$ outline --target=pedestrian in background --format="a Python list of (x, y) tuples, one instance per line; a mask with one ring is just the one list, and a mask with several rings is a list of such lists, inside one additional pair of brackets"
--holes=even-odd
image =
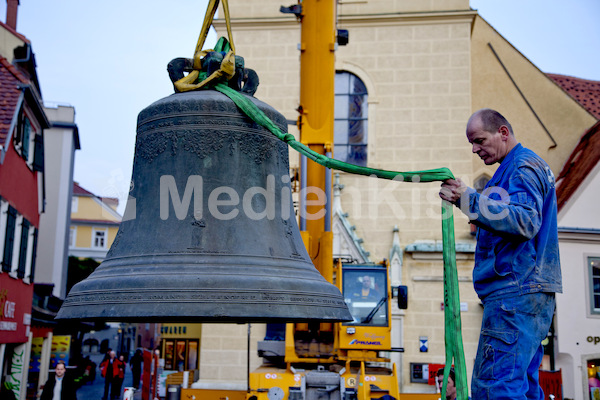
[(126, 363), (124, 359), (124, 355), (120, 354), (118, 359), (119, 363), (118, 364), (118, 374), (115, 378), (114, 381), (114, 393), (117, 394), (117, 398), (120, 398), (120, 395), (122, 387), (123, 382), (125, 377)]
[(120, 372), (120, 366), (122, 362), (116, 358), (116, 353), (111, 350), (107, 359), (101, 363), (100, 367), (101, 371), (101, 374), (105, 379), (104, 391), (103, 400), (114, 400), (119, 398), (120, 394), (120, 389), (117, 387), (119, 383), (118, 379)]
[(140, 386), (140, 381), (142, 369), (143, 357), (141, 349), (137, 349), (135, 353), (130, 360), (130, 364), (132, 372), (133, 382), (133, 387), (137, 390)]
[(40, 400), (77, 400), (76, 391), (77, 389), (75, 383), (71, 378), (66, 376), (66, 364), (62, 361), (58, 361), (55, 367), (55, 374), (48, 379), (43, 388)]
[[(456, 391), (455, 382), (455, 373), (454, 368), (450, 368), (448, 379), (446, 387), (446, 400), (456, 400), (457, 395)], [(444, 368), (439, 368), (436, 375), (437, 379), (437, 383), (438, 389), (442, 392), (444, 372)]]

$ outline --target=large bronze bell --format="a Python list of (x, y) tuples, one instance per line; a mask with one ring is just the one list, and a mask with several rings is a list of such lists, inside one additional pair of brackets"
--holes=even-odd
[[(72, 288), (58, 314), (57, 319), (124, 321), (267, 322), (271, 321), (352, 320), (342, 296), (336, 287), (325, 280), (313, 266), (303, 244), (295, 219), (291, 196), (287, 146), (240, 112), (230, 99), (217, 91), (205, 90), (173, 94), (154, 103), (139, 113), (131, 193), (119, 231), (104, 261), (89, 277)], [(271, 107), (252, 97), (248, 97), (283, 130), (287, 130), (285, 118)]]

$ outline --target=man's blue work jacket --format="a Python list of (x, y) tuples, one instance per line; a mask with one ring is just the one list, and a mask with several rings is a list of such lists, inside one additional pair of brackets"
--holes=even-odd
[[(554, 175), (545, 161), (533, 152), (518, 143), (504, 159), (482, 193), (478, 193), (472, 188), (468, 189), (459, 205), (477, 227), (477, 246), (475, 256), (475, 267), (473, 273), (474, 287), (479, 297), (486, 300), (534, 292), (562, 292), (557, 226), (557, 206)], [(468, 195), (468, 209), (465, 202)]]

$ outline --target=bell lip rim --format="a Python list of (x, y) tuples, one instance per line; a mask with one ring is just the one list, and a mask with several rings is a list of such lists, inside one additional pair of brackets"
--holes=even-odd
[(117, 319), (95, 318), (83, 318), (76, 317), (72, 318), (55, 318), (56, 321), (67, 322), (71, 321), (84, 322), (129, 323), (205, 323), (237, 324), (254, 323), (287, 323), (336, 322), (344, 323), (353, 321), (353, 318), (345, 319), (348, 317), (338, 318), (309, 318), (289, 318), (281, 317), (259, 318), (212, 318), (200, 317), (192, 319), (144, 319), (122, 318)]
[[(117, 308), (107, 310), (104, 304), (98, 303), (94, 305), (63, 304), (54, 319), (62, 321), (76, 320), (91, 322), (140, 322), (169, 323), (178, 322), (197, 323), (206, 322), (239, 323), (254, 322), (259, 323), (282, 322), (298, 323), (303, 322), (348, 322), (353, 321), (352, 314), (345, 303), (333, 305), (311, 305), (307, 304), (290, 306), (275, 303), (269, 304), (263, 303), (270, 306), (270, 311), (260, 307), (249, 308), (245, 303), (235, 303), (231, 304), (221, 303), (211, 307), (208, 303), (196, 303), (195, 309), (192, 302), (186, 312), (180, 312), (187, 309), (176, 303), (169, 303), (161, 310), (156, 310), (156, 306), (143, 309), (137, 308), (135, 304), (127, 304), (127, 309)], [(215, 312), (215, 307), (221, 307)], [(249, 315), (252, 311), (255, 315)]]
[(162, 316), (157, 315), (153, 316), (137, 316), (133, 317), (125, 316), (92, 317), (74, 316), (61, 316), (60, 310), (58, 314), (54, 319), (58, 321), (66, 322), (71, 321), (91, 322), (144, 323), (229, 323), (291, 323), (314, 322), (350, 322), (354, 320), (348, 310), (348, 317), (344, 316), (326, 316), (322, 318), (312, 317), (297, 317), (275, 316), (198, 316), (180, 316), (176, 317)]

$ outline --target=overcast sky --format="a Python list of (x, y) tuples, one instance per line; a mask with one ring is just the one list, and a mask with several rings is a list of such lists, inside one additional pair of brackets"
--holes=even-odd
[[(166, 71), (166, 64), (174, 57), (192, 57), (206, 8), (206, 0), (178, 0), (174, 1), (140, 0), (20, 0), (17, 30), (31, 40), (37, 63), (43, 98), (46, 103), (68, 104), (75, 107), (82, 149), (76, 153), (75, 178), (84, 188), (102, 196), (119, 197), (123, 204), (126, 198), (132, 167), (137, 114), (153, 102), (174, 92)], [(471, 6), (514, 46), (544, 72), (562, 74), (600, 81), (600, 0), (471, 0)], [(0, 0), (0, 14), (5, 22), (6, 6), (4, 0)], [(216, 38), (213, 32), (204, 48), (211, 48)]]

